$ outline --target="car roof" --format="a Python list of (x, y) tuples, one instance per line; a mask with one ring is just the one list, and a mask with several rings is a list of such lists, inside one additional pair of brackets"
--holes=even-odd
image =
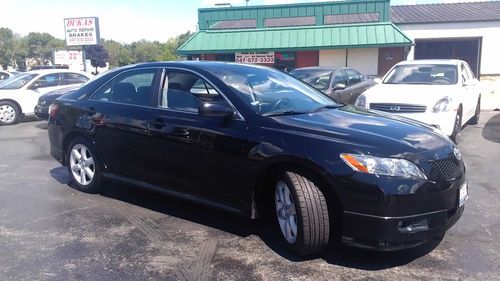
[(336, 67), (303, 67), (301, 68), (297, 68), (291, 71), (335, 71), (340, 68)]
[(90, 78), (91, 77), (92, 77), (91, 75), (85, 72), (79, 71), (74, 71), (66, 69), (43, 69), (39, 70), (34, 70), (26, 72), (24, 73), (30, 73), (34, 74), (43, 75), (54, 73), (76, 73), (81, 74)]
[(452, 59), (424, 59), (420, 60), (412, 60), (399, 62), (398, 65), (406, 65), (425, 64), (435, 64), (454, 65), (458, 65), (463, 62), (462, 60)]

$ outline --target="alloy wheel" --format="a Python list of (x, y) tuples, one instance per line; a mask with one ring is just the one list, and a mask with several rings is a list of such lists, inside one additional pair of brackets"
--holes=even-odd
[(89, 185), (94, 177), (96, 169), (93, 157), (90, 150), (85, 145), (81, 144), (77, 144), (72, 147), (70, 158), (70, 166), (73, 177), (78, 183), (84, 186)]
[(288, 243), (292, 244), (296, 241), (297, 237), (297, 217), (296, 210), (293, 198), (289, 188), (284, 181), (279, 181), (276, 186), (275, 193), (275, 203), (278, 222), (282, 233)]

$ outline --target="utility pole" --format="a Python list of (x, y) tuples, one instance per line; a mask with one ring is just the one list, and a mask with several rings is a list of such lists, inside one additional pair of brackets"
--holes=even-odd
[(246, 0), (246, 5), (247, 7), (250, 0)]

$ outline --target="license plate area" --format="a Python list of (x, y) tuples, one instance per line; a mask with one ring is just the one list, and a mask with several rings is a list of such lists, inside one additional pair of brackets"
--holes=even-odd
[(467, 200), (468, 198), (468, 184), (466, 180), (460, 187), (459, 190), (459, 207), (462, 207)]

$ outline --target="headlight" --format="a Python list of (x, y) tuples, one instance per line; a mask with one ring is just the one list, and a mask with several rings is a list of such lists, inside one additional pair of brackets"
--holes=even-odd
[(425, 175), (416, 165), (405, 159), (383, 158), (366, 155), (352, 154), (341, 154), (340, 156), (343, 161), (354, 170), (359, 172), (379, 175), (420, 179), (428, 179)]
[(356, 100), (354, 105), (360, 107), (366, 108), (367, 107), (366, 102), (366, 96), (364, 95), (360, 95)]
[(434, 113), (445, 112), (449, 111), (451, 108), (452, 101), (451, 98), (447, 97), (445, 97), (441, 99), (434, 105), (433, 110)]

